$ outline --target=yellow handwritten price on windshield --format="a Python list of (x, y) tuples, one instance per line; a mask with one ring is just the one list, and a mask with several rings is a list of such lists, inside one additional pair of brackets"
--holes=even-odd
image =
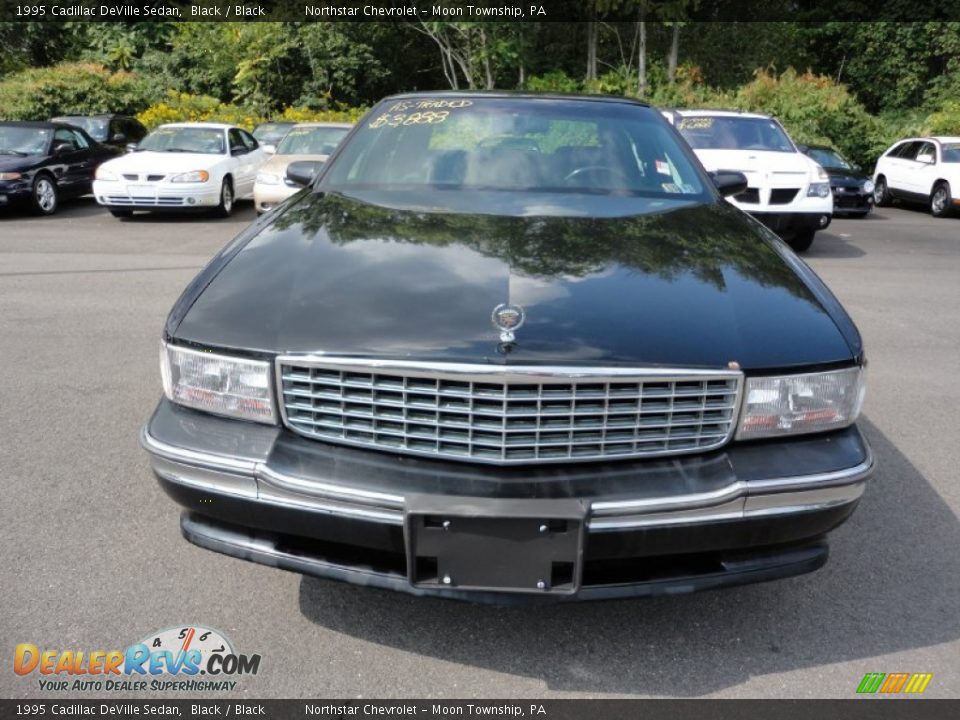
[(368, 124), (371, 129), (379, 129), (386, 126), (393, 127), (406, 126), (422, 124), (436, 124), (444, 122), (449, 115), (449, 111), (429, 111), (425, 112), (383, 114)]

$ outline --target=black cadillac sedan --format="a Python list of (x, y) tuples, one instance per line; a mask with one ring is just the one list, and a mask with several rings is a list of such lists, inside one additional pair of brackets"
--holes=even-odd
[(180, 527), (188, 541), (220, 553), (293, 571), (418, 594), (488, 601), (585, 599), (683, 592), (788, 576), (817, 569), (828, 559), (825, 535), (851, 515), (874, 468), (871, 451), (855, 424), (864, 394), (864, 350), (855, 325), (821, 280), (774, 234), (722, 199), (746, 186), (742, 174), (708, 175), (674, 129), (651, 107), (625, 98), (442, 93), (395, 96), (382, 101), (360, 122), (325, 165), (292, 164), (287, 178), (308, 186), (240, 234), (191, 282), (168, 316), (160, 349), (164, 395), (141, 436), (165, 492), (184, 508)]
[(0, 121), (0, 208), (19, 203), (29, 207), (38, 214), (49, 215), (57, 211), (61, 200), (82, 196), (91, 192), (95, 172), (100, 163), (119, 155), (120, 151), (97, 143), (84, 130), (63, 123), (47, 122), (18, 122)]
[(799, 149), (823, 167), (829, 177), (834, 203), (834, 216), (845, 216), (865, 217), (872, 210), (874, 199), (873, 195), (874, 185), (869, 174), (864, 172), (859, 166), (849, 161), (837, 149), (823, 145), (802, 145)]

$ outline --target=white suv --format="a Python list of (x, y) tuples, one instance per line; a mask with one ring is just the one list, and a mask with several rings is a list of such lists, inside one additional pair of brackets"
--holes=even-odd
[(905, 139), (896, 143), (883, 154), (878, 161), (874, 173), (874, 199), (877, 206), (888, 206), (894, 198), (926, 204), (935, 217), (947, 217), (954, 208), (960, 208), (960, 137), (927, 137)]
[(815, 232), (828, 226), (833, 214), (833, 199), (828, 175), (822, 167), (799, 150), (779, 123), (770, 116), (745, 112), (710, 110), (668, 110), (663, 112), (687, 141), (709, 173), (725, 170), (742, 172), (748, 179), (748, 190), (729, 199), (732, 204), (749, 213), (776, 232), (797, 251), (807, 250), (813, 242)]

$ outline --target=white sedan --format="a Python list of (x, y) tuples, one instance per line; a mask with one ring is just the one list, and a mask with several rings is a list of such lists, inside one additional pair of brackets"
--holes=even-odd
[(161, 126), (152, 132), (127, 155), (102, 164), (97, 169), (93, 190), (98, 203), (107, 207), (115, 217), (128, 217), (135, 210), (167, 210), (212, 209), (221, 217), (230, 216), (236, 199), (252, 197), (254, 180), (266, 156), (251, 134), (235, 126), (211, 123), (176, 123)]

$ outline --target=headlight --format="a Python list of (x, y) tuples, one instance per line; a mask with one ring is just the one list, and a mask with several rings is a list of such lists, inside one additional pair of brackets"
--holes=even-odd
[(161, 371), (166, 398), (177, 404), (217, 414), (271, 424), (276, 423), (270, 377), (271, 363), (226, 356), (176, 347), (161, 343)]
[(256, 183), (267, 185), (275, 185), (280, 183), (280, 176), (276, 174), (265, 172), (259, 172), (256, 177)]
[(816, 171), (816, 175), (817, 179), (822, 181), (829, 180), (829, 175), (823, 167), (817, 164)]
[(862, 186), (862, 191), (868, 194), (873, 192), (875, 188), (874, 184), (870, 179), (865, 180)]
[(808, 189), (807, 194), (808, 197), (815, 197), (826, 198), (830, 196), (831, 192), (831, 188), (829, 183), (811, 183)]
[(95, 179), (99, 180), (112, 181), (116, 181), (118, 178), (116, 174), (110, 170), (101, 166), (96, 169), (95, 175)]
[(209, 173), (204, 170), (199, 170), (179, 174), (172, 176), (169, 181), (173, 183), (201, 183), (209, 181)]
[(865, 369), (857, 367), (838, 371), (787, 376), (747, 378), (743, 406), (736, 436), (740, 440), (818, 432), (846, 427), (855, 421), (860, 412), (865, 392)]
[(21, 173), (15, 172), (7, 172), (3, 173), (0, 173), (0, 181), (7, 181), (16, 180), (22, 177)]

